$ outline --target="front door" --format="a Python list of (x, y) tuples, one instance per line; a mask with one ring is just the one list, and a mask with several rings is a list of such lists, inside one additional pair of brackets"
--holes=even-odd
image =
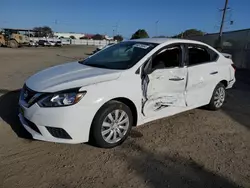
[(145, 75), (142, 68), (142, 89), (143, 93), (142, 106), (142, 114), (145, 116), (150, 116), (155, 115), (161, 113), (167, 115), (167, 110), (171, 108), (168, 107), (182, 107), (186, 106), (185, 91), (186, 84), (187, 78), (187, 68), (183, 66), (183, 45), (171, 45), (170, 47), (166, 47), (155, 54), (149, 62), (150, 66), (146, 65), (147, 69), (150, 69)]

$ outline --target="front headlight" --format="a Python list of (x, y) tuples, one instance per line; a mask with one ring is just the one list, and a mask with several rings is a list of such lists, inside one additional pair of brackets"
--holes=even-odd
[(86, 91), (82, 92), (76, 92), (60, 93), (52, 94), (45, 97), (38, 101), (38, 105), (41, 107), (57, 107), (68, 106), (73, 105), (77, 103), (83, 98), (86, 93)]

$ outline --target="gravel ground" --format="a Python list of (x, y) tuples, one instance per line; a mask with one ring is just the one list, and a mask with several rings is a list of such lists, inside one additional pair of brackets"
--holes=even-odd
[(213, 188), (220, 187), (250, 187), (250, 82), (249, 71), (237, 71), (237, 85), (228, 92), (226, 103), (222, 110), (215, 112), (202, 109), (196, 109), (168, 118), (163, 119), (135, 128), (126, 142), (122, 145), (113, 149), (100, 149), (87, 144), (72, 145), (51, 143), (32, 140), (20, 124), (17, 117), (17, 106), (19, 91), (25, 80), (34, 73), (47, 67), (71, 61), (71, 58), (83, 58), (91, 52), (93, 48), (80, 46), (58, 48), (28, 48), (14, 49), (0, 48), (0, 173), (0, 187), (6, 188), (23, 187), (47, 188), (52, 187), (58, 188), (93, 187), (133, 187), (137, 188), (146, 187), (190, 187), (194, 188), (209, 187)]

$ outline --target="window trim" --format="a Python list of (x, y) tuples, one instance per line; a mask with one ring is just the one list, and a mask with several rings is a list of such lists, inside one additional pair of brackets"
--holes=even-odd
[[(186, 61), (185, 66), (190, 67), (201, 65), (210, 63), (217, 62), (219, 58), (219, 54), (212, 49), (207, 46), (200, 44), (190, 43), (186, 43), (184, 48), (185, 48)], [(216, 54), (217, 56), (216, 60), (212, 61), (205, 62), (197, 64), (191, 65), (189, 65), (189, 55), (188, 51), (189, 53), (188, 47), (190, 46), (200, 48), (202, 48), (208, 51), (209, 50)]]

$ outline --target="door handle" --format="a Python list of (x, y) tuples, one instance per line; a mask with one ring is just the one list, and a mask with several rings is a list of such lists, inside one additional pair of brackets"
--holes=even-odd
[(181, 81), (185, 79), (183, 78), (171, 78), (168, 80), (173, 81)]
[(211, 72), (210, 75), (214, 75), (218, 73), (218, 71), (213, 71), (215, 72)]

